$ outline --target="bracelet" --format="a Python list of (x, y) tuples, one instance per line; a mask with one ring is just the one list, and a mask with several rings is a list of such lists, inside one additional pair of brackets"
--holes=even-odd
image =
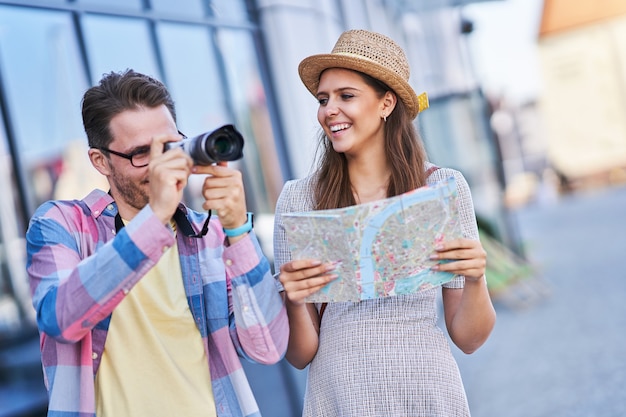
[(229, 237), (236, 237), (242, 235), (251, 231), (253, 227), (253, 213), (247, 211), (247, 221), (243, 225), (236, 228), (230, 229), (223, 228), (225, 235)]

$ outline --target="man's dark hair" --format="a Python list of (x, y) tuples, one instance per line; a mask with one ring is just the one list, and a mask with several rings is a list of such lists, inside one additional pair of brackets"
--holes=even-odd
[(103, 76), (98, 85), (92, 87), (85, 92), (82, 101), (82, 114), (83, 124), (88, 140), (89, 146), (93, 148), (107, 147), (113, 139), (110, 130), (110, 121), (117, 115), (127, 110), (132, 110), (141, 107), (153, 108), (162, 105), (167, 107), (176, 122), (176, 117), (174, 103), (167, 89), (163, 83), (149, 76), (128, 69), (122, 72), (111, 72)]

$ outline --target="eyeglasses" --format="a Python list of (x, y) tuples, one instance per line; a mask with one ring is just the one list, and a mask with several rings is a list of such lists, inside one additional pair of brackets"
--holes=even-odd
[(97, 148), (97, 149), (129, 160), (132, 166), (139, 168), (148, 166), (150, 159), (150, 147), (141, 147), (136, 149), (129, 154), (126, 154), (102, 147)]
[[(129, 154), (126, 154), (112, 150), (108, 148), (102, 147), (96, 147), (96, 149), (113, 154), (120, 157), (124, 158), (130, 161), (132, 166), (139, 168), (143, 167), (148, 166), (150, 158), (150, 146), (145, 146), (143, 147), (139, 147)], [(187, 139), (187, 136), (182, 133), (183, 132), (177, 131), (182, 137), (182, 139)]]

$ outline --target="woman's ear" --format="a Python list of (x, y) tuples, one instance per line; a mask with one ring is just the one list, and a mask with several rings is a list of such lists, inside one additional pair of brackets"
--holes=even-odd
[(395, 108), (397, 101), (397, 96), (393, 93), (391, 91), (387, 91), (384, 96), (382, 102), (382, 112), (387, 116), (392, 113)]
[(105, 176), (110, 176), (110, 171), (109, 160), (105, 157), (101, 150), (93, 148), (91, 148), (88, 152), (89, 157), (92, 164), (97, 171), (101, 174)]

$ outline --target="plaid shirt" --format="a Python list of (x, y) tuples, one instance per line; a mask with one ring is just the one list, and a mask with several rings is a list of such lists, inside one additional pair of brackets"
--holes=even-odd
[(148, 205), (124, 228), (116, 232), (115, 219), (117, 208), (110, 195), (96, 189), (82, 201), (50, 201), (39, 207), (31, 220), (27, 234), (27, 269), (39, 329), (44, 379), (49, 395), (48, 416), (95, 416), (94, 380), (104, 347), (111, 315), (115, 308), (132, 288), (159, 260), (163, 252), (177, 241), (185, 290), (190, 309), (202, 336), (209, 363), (215, 401), (218, 416), (260, 416), (259, 410), (239, 360), (238, 356), (263, 364), (272, 364), (279, 361), (285, 353), (288, 337), (288, 324), (284, 305), (270, 272), (269, 263), (262, 253), (254, 232), (231, 246), (223, 245), (225, 236), (218, 221), (211, 221), (208, 234), (202, 240), (188, 236), (200, 229), (207, 216), (180, 205), (175, 218), (178, 232), (175, 236), (170, 229), (161, 223)]

